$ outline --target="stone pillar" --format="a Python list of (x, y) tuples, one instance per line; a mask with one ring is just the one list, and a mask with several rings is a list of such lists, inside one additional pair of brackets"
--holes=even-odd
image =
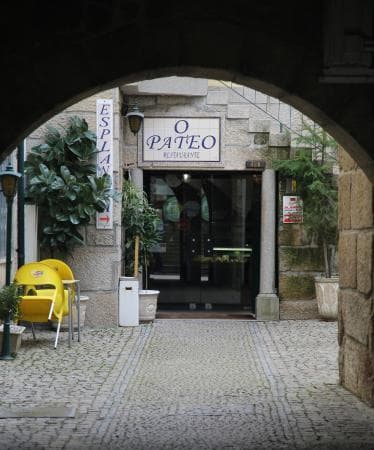
[(374, 190), (373, 185), (363, 172), (358, 168), (354, 160), (344, 151), (340, 148), (339, 203), (339, 272), (340, 276), (339, 285), (339, 314), (338, 318), (339, 326), (339, 372), (341, 384), (370, 405), (374, 406), (374, 289), (373, 281), (374, 262)]
[(279, 320), (279, 299), (275, 291), (275, 249), (276, 217), (276, 178), (274, 169), (265, 169), (262, 175), (262, 184), (261, 225), (261, 243), (260, 266), (260, 291), (256, 299), (256, 316), (257, 320)]
[(143, 170), (140, 168), (133, 168), (130, 173), (132, 182), (140, 189), (143, 190)]

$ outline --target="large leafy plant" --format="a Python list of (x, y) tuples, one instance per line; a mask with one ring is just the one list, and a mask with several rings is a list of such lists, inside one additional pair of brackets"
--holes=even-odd
[(292, 158), (287, 160), (273, 160), (273, 167), (279, 171), (282, 176), (291, 178), (296, 181), (297, 193), (301, 196), (304, 206), (304, 225), (308, 236), (323, 247), (325, 274), (327, 278), (332, 276), (332, 252), (337, 241), (337, 221), (338, 193), (336, 181), (332, 174), (332, 165), (335, 159), (337, 148), (337, 142), (325, 132), (322, 128), (303, 122), (301, 133), (296, 140), (297, 147)]
[(130, 275), (134, 274), (135, 247), (136, 237), (139, 237), (139, 246), (140, 260), (145, 272), (146, 289), (148, 284), (148, 275), (147, 273), (152, 247), (160, 241), (162, 237), (160, 229), (161, 220), (157, 211), (149, 202), (145, 193), (139, 189), (130, 180), (124, 180), (122, 194), (122, 223), (124, 231), (124, 252), (125, 274)]
[(49, 248), (52, 254), (57, 250), (64, 253), (77, 244), (85, 244), (79, 229), (80, 226), (88, 224), (95, 213), (104, 211), (107, 207), (111, 197), (116, 197), (111, 187), (111, 178), (107, 175), (97, 176), (93, 157), (97, 154), (96, 141), (96, 135), (88, 129), (87, 121), (74, 115), (70, 120), (67, 127), (60, 131), (53, 127), (48, 127), (44, 143), (32, 148), (25, 166), (25, 172), (28, 178), (28, 185), (26, 195), (37, 204), (39, 209), (40, 243), (42, 247)]

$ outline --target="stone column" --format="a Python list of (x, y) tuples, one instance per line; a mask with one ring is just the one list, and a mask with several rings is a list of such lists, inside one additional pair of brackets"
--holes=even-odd
[(143, 190), (143, 169), (139, 168), (133, 168), (130, 173), (132, 182), (140, 189)]
[(276, 213), (276, 182), (275, 171), (272, 169), (265, 169), (262, 175), (262, 189), (261, 220), (261, 244), (260, 267), (260, 291), (256, 299), (256, 316), (257, 320), (279, 320), (279, 299), (275, 292), (275, 253)]

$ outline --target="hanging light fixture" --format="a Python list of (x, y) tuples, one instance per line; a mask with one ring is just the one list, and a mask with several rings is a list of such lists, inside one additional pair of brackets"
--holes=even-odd
[(186, 183), (188, 183), (190, 180), (191, 179), (191, 175), (188, 173), (183, 173), (183, 181)]
[(130, 129), (135, 136), (139, 131), (144, 118), (144, 114), (140, 111), (137, 105), (128, 105), (124, 104), (121, 111), (123, 116), (127, 118), (128, 120)]
[(16, 172), (10, 162), (9, 162), (5, 170), (0, 172), (0, 177), (1, 189), (4, 195), (8, 199), (12, 199), (16, 196), (17, 184), (18, 179), (21, 175), (20, 173)]

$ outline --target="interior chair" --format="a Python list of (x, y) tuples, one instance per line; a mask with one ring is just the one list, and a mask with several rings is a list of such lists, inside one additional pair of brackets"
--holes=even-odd
[(53, 318), (58, 321), (54, 348), (58, 347), (57, 346), (61, 323), (63, 316), (68, 313), (68, 299), (65, 293), (61, 279), (58, 273), (50, 267), (40, 262), (26, 264), (19, 268), (16, 273), (14, 279), (16, 283), (24, 288), (24, 295), (21, 296), (20, 305), (20, 319), (31, 323), (34, 337), (35, 338), (33, 323), (47, 323)]

